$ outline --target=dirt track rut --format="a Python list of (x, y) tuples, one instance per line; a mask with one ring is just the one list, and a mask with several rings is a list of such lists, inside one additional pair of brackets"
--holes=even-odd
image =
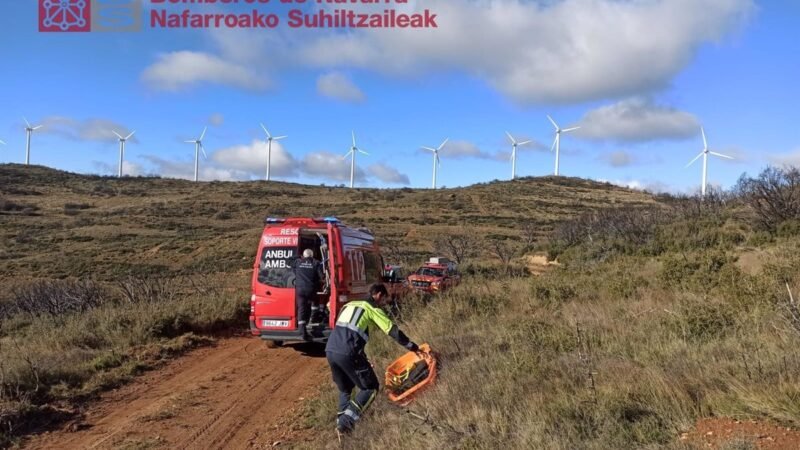
[(127, 386), (103, 395), (100, 400), (88, 406), (83, 421), (53, 432), (32, 438), (24, 447), (32, 449), (100, 449), (133, 448), (221, 449), (267, 448), (277, 441), (285, 442), (292, 432), (286, 425), (297, 417), (303, 398), (307, 398), (326, 377), (326, 360), (318, 355), (307, 355), (297, 348), (268, 349), (259, 339), (248, 337), (223, 338), (213, 346), (196, 350), (160, 369), (142, 376)]

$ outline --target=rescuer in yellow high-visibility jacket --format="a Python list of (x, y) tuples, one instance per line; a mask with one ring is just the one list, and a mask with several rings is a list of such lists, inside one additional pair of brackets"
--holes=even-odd
[[(369, 337), (370, 328), (378, 328), (409, 350), (417, 352), (420, 348), (406, 336), (376, 304), (388, 296), (387, 288), (381, 283), (370, 286), (370, 298), (364, 301), (351, 301), (345, 305), (339, 315), (326, 347), (326, 355), (332, 372), (333, 380), (339, 391), (339, 401), (336, 425), (338, 430), (344, 432), (351, 431), (355, 424), (374, 398), (379, 387), (378, 379), (365, 354), (364, 349)], [(351, 399), (353, 388), (358, 386), (359, 392)]]

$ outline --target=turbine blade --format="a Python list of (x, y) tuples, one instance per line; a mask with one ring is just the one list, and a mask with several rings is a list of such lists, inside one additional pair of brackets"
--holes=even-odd
[(508, 131), (505, 132), (505, 133), (508, 137), (512, 143), (513, 144), (517, 144), (517, 142), (516, 141)]
[(556, 130), (559, 130), (559, 126), (556, 123), (552, 118), (551, 116), (547, 115), (547, 117), (551, 123), (552, 123)]
[(265, 132), (268, 137), (272, 137), (270, 133), (263, 123), (260, 124), (262, 128)]
[(36, 126), (32, 128), (33, 131), (37, 130), (43, 127), (43, 125), (38, 125), (40, 126)]
[(187, 143), (197, 143), (197, 141), (195, 140), (187, 140), (183, 142)]
[(701, 128), (701, 132), (704, 144), (704, 149), (707, 149), (708, 147), (706, 135), (702, 126)]
[(116, 135), (120, 140), (124, 139), (120, 134), (113, 130), (112, 129), (112, 133)]
[(690, 166), (701, 157), (703, 156), (704, 152), (701, 152), (692, 160), (684, 167), (688, 167), (687, 168)]
[(519, 146), (526, 145), (532, 142), (532, 140), (526, 140), (528, 141), (524, 141), (517, 144)]
[(437, 151), (442, 149), (447, 143), (449, 141), (449, 137), (447, 137), (437, 149)]
[(2, 145), (6, 145), (6, 143), (4, 141), (0, 140), (0, 144)]
[(31, 126), (27, 119), (23, 116), (23, 119), (29, 129)]
[(134, 131), (130, 133), (125, 139), (126, 140), (130, 139), (135, 133), (137, 131)]
[(204, 147), (201, 143), (200, 145), (200, 149), (204, 157), (204, 159), (208, 159), (207, 156), (206, 151), (205, 153)]
[(420, 147), (423, 149), (431, 151), (435, 153), (437, 152), (437, 150), (429, 147)]
[(202, 141), (207, 131), (207, 127), (205, 127), (199, 139), (197, 140)]
[(367, 156), (371, 155), (367, 152), (363, 150), (359, 149), (357, 149), (358, 151), (359, 152), (365, 155), (369, 155)]
[(715, 152), (709, 152), (710, 154), (715, 156), (724, 158), (733, 160), (734, 158), (733, 157), (722, 154)]
[(344, 155), (343, 155), (341, 159), (343, 160), (345, 159), (353, 153), (353, 150), (352, 149), (349, 151)]
[(438, 166), (441, 166), (441, 161), (438, 153), (435, 153), (435, 155), (436, 161)]
[(581, 127), (579, 126), (575, 126), (577, 127), (573, 127), (562, 130), (563, 134), (564, 133), (580, 129)]
[(286, 138), (289, 136), (284, 136), (286, 135), (282, 136), (273, 137), (273, 140), (278, 141), (276, 140), (281, 140)]
[(356, 140), (355, 135), (353, 130), (352, 133), (352, 137), (353, 147), (356, 147)]
[(551, 152), (555, 149), (556, 143), (558, 139), (558, 135), (556, 135), (556, 138), (555, 138), (551, 147)]

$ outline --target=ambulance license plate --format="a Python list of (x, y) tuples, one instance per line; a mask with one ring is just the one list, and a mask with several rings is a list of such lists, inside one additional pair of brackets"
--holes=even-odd
[(271, 328), (288, 328), (289, 326), (289, 321), (287, 320), (274, 320), (262, 319), (262, 327)]

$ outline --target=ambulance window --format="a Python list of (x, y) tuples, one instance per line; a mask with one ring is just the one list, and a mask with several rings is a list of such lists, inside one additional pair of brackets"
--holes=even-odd
[(382, 263), (380, 257), (373, 253), (365, 252), (363, 253), (364, 257), (365, 271), (367, 277), (367, 281), (380, 280), (382, 272)]
[(293, 247), (264, 247), (261, 255), (259, 261), (258, 281), (269, 286), (277, 288), (294, 288), (294, 273), (291, 267), (292, 263), (297, 257), (297, 248)]

